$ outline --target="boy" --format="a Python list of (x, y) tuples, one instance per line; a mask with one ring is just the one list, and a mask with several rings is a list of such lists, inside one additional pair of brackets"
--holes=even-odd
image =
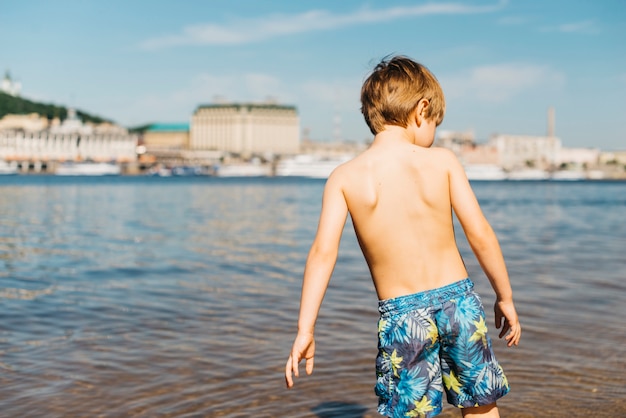
[(470, 245), (496, 294), (495, 323), (510, 346), (519, 344), (521, 329), (514, 305), (508, 274), (496, 236), (481, 210), (462, 167), (451, 151), (441, 148), (431, 148), (436, 128), (442, 121), (445, 110), (445, 99), (439, 83), (426, 67), (405, 57), (400, 56), (381, 61), (364, 83), (361, 93), (362, 113), (375, 138), (369, 149), (354, 159), (338, 167), (329, 177), (325, 186), (318, 229), (305, 265), (298, 330), (285, 370), (287, 387), (293, 387), (292, 372), (297, 378), (299, 361), (306, 359), (306, 374), (312, 374), (314, 358), (314, 325), (337, 258), (341, 233), (349, 212), (379, 299), (378, 355), (376, 360), (378, 407), (379, 414), (395, 417), (428, 417), (440, 414), (442, 393), (445, 389), (448, 402), (462, 409), (463, 416), (499, 416), (495, 401), (509, 391), (508, 383), (493, 353), (485, 322), (484, 310), (469, 278), (455, 241), (452, 210), (456, 213)]

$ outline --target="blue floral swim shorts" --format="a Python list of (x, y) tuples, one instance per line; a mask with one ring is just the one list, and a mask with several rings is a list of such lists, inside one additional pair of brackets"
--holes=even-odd
[(473, 290), (473, 283), (469, 278), (437, 289), (380, 301), (379, 306), (380, 317), (378, 325), (379, 352), (376, 361), (377, 382), (375, 391), (379, 398), (378, 412), (382, 415), (392, 417), (430, 417), (439, 414), (442, 409), (442, 394), (445, 389), (448, 403), (460, 408), (491, 404), (510, 391), (508, 382), (492, 351), (490, 338), (487, 334), (484, 309), (478, 296)]

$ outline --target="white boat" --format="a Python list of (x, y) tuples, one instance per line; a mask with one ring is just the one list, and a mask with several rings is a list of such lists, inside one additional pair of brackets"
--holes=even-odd
[(221, 177), (263, 177), (271, 175), (271, 166), (267, 164), (242, 163), (240, 164), (224, 164), (216, 167), (216, 176)]
[(0, 160), (0, 175), (13, 175), (18, 173), (18, 169), (16, 165), (10, 164), (4, 161), (5, 160)]
[(551, 173), (551, 180), (565, 180), (572, 181), (583, 180), (587, 178), (585, 172), (577, 170), (561, 170)]
[(496, 165), (490, 164), (469, 164), (464, 167), (467, 176), (469, 180), (505, 180), (507, 177), (506, 172), (500, 167)]
[(539, 169), (523, 169), (519, 170), (514, 170), (508, 173), (508, 180), (545, 180), (549, 179), (550, 175), (547, 171)]
[(56, 175), (63, 176), (102, 176), (121, 175), (121, 167), (118, 165), (110, 163), (102, 163), (82, 162), (80, 163), (65, 163), (58, 166), (55, 172)]
[(305, 154), (301, 154), (289, 159), (281, 160), (276, 167), (276, 176), (293, 176), (315, 178), (327, 178), (337, 166), (350, 160), (353, 156), (331, 157), (323, 157), (315, 155)]

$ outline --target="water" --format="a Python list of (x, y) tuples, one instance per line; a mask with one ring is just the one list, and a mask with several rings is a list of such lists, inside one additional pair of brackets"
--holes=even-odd
[[(293, 179), (137, 178), (0, 177), (0, 417), (376, 417), (374, 362), (376, 351), (376, 296), (349, 222), (345, 230), (338, 264), (318, 320), (315, 374), (297, 380), (295, 390), (284, 390), (283, 370), (295, 330), (303, 263), (316, 227), (323, 181)], [(523, 328), (522, 346), (509, 350), (502, 341), (495, 342), (495, 349), (513, 390), (498, 403), (504, 417), (559, 416), (618, 416), (626, 414), (626, 183), (476, 182), (475, 191), (500, 240), (507, 261)], [(493, 294), (462, 236), (459, 241), (469, 269), (486, 306), (493, 304)], [(443, 416), (460, 416), (456, 410), (445, 406)]]

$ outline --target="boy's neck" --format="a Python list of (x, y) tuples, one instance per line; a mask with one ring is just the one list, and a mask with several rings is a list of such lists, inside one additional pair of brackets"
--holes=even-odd
[(371, 145), (400, 145), (405, 144), (416, 145), (415, 140), (415, 135), (410, 129), (399, 126), (391, 125), (385, 125), (385, 129), (377, 134), (376, 135)]

